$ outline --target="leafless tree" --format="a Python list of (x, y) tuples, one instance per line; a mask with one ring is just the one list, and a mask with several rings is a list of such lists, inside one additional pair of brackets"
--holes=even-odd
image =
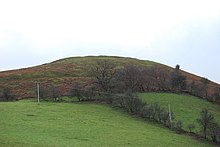
[(203, 84), (203, 90), (205, 94), (204, 95), (206, 96), (204, 96), (207, 100), (208, 96), (208, 84), (211, 82), (206, 78), (202, 78), (201, 81)]
[(216, 87), (213, 95), (212, 96), (212, 100), (213, 102), (217, 102), (220, 103), (220, 87)]
[(157, 87), (157, 90), (161, 91), (165, 91), (169, 89), (169, 85), (170, 81), (169, 83), (170, 78), (169, 77), (169, 73), (168, 69), (162, 68), (164, 67), (156, 66), (152, 66), (150, 69), (149, 76), (152, 77), (148, 79), (151, 79), (151, 83), (156, 87)]
[(122, 80), (125, 85), (126, 89), (132, 89), (130, 90), (135, 91), (137, 88), (140, 80), (139, 79), (140, 75), (140, 71), (138, 67), (134, 65), (126, 65), (124, 68), (118, 71), (118, 79)]
[(116, 65), (111, 62), (112, 61), (106, 60), (98, 60), (96, 64), (94, 66), (93, 65), (89, 71), (89, 75), (93, 77), (94, 77), (95, 80), (94, 83), (98, 84), (102, 90), (106, 92), (110, 92), (114, 87), (115, 70)]
[(147, 78), (149, 77), (148, 74), (148, 70), (147, 68), (134, 65), (127, 65), (122, 69), (120, 69), (117, 73), (117, 78), (123, 82), (125, 86), (126, 91), (127, 90), (129, 89), (133, 91), (146, 91), (146, 90), (148, 87), (148, 82)]

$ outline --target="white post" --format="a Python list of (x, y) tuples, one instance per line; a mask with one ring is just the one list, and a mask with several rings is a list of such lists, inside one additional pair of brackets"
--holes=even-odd
[(170, 104), (168, 104), (169, 112), (169, 114), (170, 126), (172, 129), (172, 122), (171, 111)]
[(38, 82), (37, 84), (37, 89), (38, 101), (38, 105), (40, 101), (40, 86)]

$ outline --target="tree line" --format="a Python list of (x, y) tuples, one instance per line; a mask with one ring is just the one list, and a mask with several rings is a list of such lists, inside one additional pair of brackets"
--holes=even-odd
[[(148, 120), (152, 120), (162, 124), (172, 129), (173, 129), (179, 133), (183, 132), (182, 126), (184, 122), (180, 121), (173, 122), (171, 118), (173, 118), (173, 113), (162, 107), (156, 103), (152, 104), (148, 104), (143, 102), (139, 99), (137, 95), (131, 94), (134, 92), (159, 91), (186, 92), (196, 95), (197, 94), (192, 92), (199, 92), (198, 86), (191, 86), (191, 91), (188, 91), (189, 87), (186, 81), (186, 77), (181, 73), (179, 64), (176, 66), (175, 70), (169, 73), (167, 70), (158, 67), (150, 68), (151, 69), (139, 66), (128, 65), (123, 68), (117, 68), (113, 63), (105, 60), (98, 62), (95, 66), (90, 68), (89, 74), (94, 78), (90, 85), (93, 85), (93, 90), (96, 89), (110, 94), (117, 93), (126, 93), (122, 96), (107, 95), (105, 100), (109, 103), (120, 107), (131, 113)], [(205, 139), (207, 138), (207, 133), (213, 142), (218, 142), (220, 138), (220, 129), (219, 125), (212, 114), (206, 109), (202, 109), (200, 117), (196, 121), (201, 125), (203, 134)], [(201, 81), (203, 84), (202, 89), (204, 95), (197, 95), (199, 96), (208, 99), (208, 85), (210, 81), (206, 78), (202, 78)], [(189, 124), (189, 128), (190, 132), (194, 129), (194, 124)], [(200, 94), (202, 93), (200, 90)], [(78, 92), (78, 96), (80, 95)]]
[(95, 79), (92, 84), (96, 86), (100, 90), (116, 93), (119, 92), (125, 92), (128, 88), (135, 92), (150, 92), (154, 91), (163, 92), (183, 92), (188, 93), (192, 95), (206, 99), (213, 102), (220, 102), (220, 88), (216, 88), (214, 94), (211, 95), (208, 93), (209, 89), (209, 85), (210, 81), (206, 78), (203, 78), (199, 81), (191, 81), (190, 83), (186, 76), (184, 76), (181, 70), (179, 65), (176, 65), (176, 68), (173, 70), (169, 70), (161, 66), (151, 66), (151, 67), (131, 65), (131, 64), (126, 65), (122, 68), (118, 68), (115, 64), (108, 60), (102, 60), (97, 62), (97, 64), (91, 67), (89, 71), (89, 75)]
[[(129, 89), (130, 89), (134, 92), (151, 92), (155, 91), (160, 92), (183, 92), (188, 93), (192, 95), (206, 99), (213, 102), (220, 102), (220, 88), (216, 88), (212, 95), (209, 94), (209, 85), (210, 81), (206, 78), (203, 78), (199, 81), (193, 81), (187, 80), (187, 77), (183, 75), (179, 65), (176, 65), (174, 70), (161, 66), (155, 65), (147, 67), (146, 66), (129, 64), (122, 67), (117, 66), (113, 61), (107, 60), (98, 60), (97, 63), (92, 66), (87, 72), (88, 77), (92, 77), (92, 80), (86, 83), (79, 85), (85, 89), (90, 89), (114, 93), (123, 93)], [(49, 87), (49, 86), (45, 87), (42, 83), (41, 90), (41, 97), (52, 97), (55, 95), (71, 95), (71, 88), (68, 93), (64, 93), (57, 85), (53, 84)], [(0, 94), (0, 100), (8, 101), (9, 100), (13, 100), (16, 98), (9, 87), (6, 87), (0, 91), (3, 94)], [(77, 83), (73, 81), (73, 85), (74, 87)]]
[[(114, 94), (106, 92), (94, 91), (87, 90), (83, 89), (79, 85), (73, 88), (72, 97), (76, 97), (77, 98), (79, 102), (84, 101), (94, 101), (103, 103), (104, 102), (109, 105), (113, 107), (118, 107), (125, 110), (128, 114), (134, 115), (141, 118), (146, 121), (152, 121), (156, 123), (161, 124), (170, 129), (180, 134), (185, 133), (189, 134), (195, 136), (193, 137), (201, 138), (201, 135), (194, 132), (195, 128), (196, 128), (195, 124), (188, 124), (188, 130), (184, 130), (183, 127), (183, 122), (179, 120), (175, 120), (175, 114), (167, 108), (165, 108), (161, 106), (157, 103), (151, 103), (143, 102), (138, 96), (138, 95), (129, 90), (122, 94)], [(202, 109), (197, 119), (195, 118), (196, 122), (199, 124), (204, 138), (209, 140), (210, 139), (215, 143), (219, 143), (220, 141), (220, 126), (216, 120), (213, 114), (206, 109)]]

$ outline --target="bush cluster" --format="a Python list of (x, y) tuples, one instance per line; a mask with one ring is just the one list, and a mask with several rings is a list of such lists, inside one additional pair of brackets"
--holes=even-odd
[(0, 97), (0, 101), (11, 101), (15, 100), (15, 96), (13, 96), (10, 88), (7, 87), (3, 88), (2, 93), (2, 95)]
[[(131, 90), (129, 90), (123, 95), (109, 95), (108, 99), (107, 97), (107, 103), (111, 102), (111, 105), (116, 106), (117, 106), (124, 109), (129, 113), (140, 117), (146, 120), (153, 121), (164, 125), (171, 128), (172, 124), (170, 123), (172, 123), (169, 118), (169, 111), (166, 109), (162, 107), (157, 103), (149, 104), (145, 102), (142, 101), (137, 95), (132, 93)], [(172, 118), (174, 118), (173, 115), (172, 111), (171, 114)], [(111, 99), (111, 101), (108, 100)]]

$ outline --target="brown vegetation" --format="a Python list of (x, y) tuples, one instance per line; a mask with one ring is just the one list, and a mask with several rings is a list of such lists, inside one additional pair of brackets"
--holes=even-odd
[[(125, 69), (123, 74), (126, 74), (130, 81), (126, 79), (115, 79), (118, 81), (123, 80), (127, 80), (126, 85), (123, 86), (131, 89), (135, 89), (137, 91), (172, 91), (173, 89), (170, 85), (170, 81), (171, 75), (176, 69), (160, 64), (154, 62), (139, 60), (130, 58), (114, 57), (101, 56), (97, 57), (81, 57), (69, 58), (56, 61), (51, 63), (29, 68), (8, 71), (0, 72), (0, 93), (2, 93), (4, 88), (7, 87), (9, 88), (11, 93), (14, 97), (19, 99), (24, 98), (36, 97), (36, 83), (40, 82), (42, 87), (47, 91), (47, 96), (51, 96), (52, 91), (50, 87), (56, 86), (56, 88), (60, 93), (60, 95), (70, 95), (72, 87), (75, 83), (79, 83), (84, 87), (90, 83), (94, 80), (88, 72), (92, 67), (96, 67), (97, 63), (100, 62), (107, 61), (113, 65), (115, 71), (120, 71), (120, 69)], [(207, 98), (209, 101), (220, 102), (219, 94), (220, 86), (216, 83), (209, 81), (205, 86), (202, 80), (203, 78), (178, 69), (185, 78), (186, 76), (186, 87), (179, 92), (186, 92), (203, 98)], [(109, 86), (106, 90), (109, 90)]]

